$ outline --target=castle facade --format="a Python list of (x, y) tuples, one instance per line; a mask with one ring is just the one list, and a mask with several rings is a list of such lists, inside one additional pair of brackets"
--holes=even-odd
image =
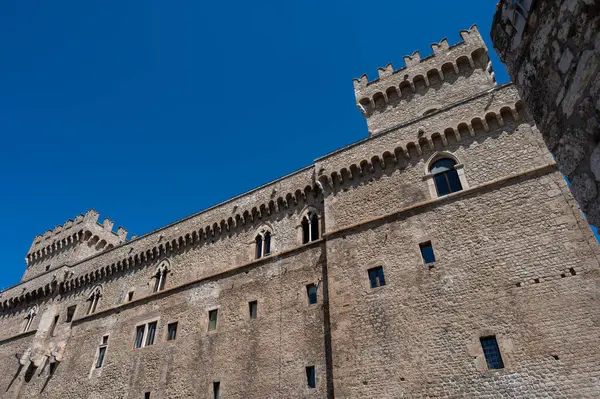
[(36, 238), (26, 256), (27, 268), (20, 283), (0, 292), (0, 398), (170, 398), (463, 398), (600, 397), (600, 283), (599, 246), (529, 113), (512, 84), (497, 85), (485, 45), (476, 27), (461, 32), (461, 42), (451, 46), (446, 39), (432, 46), (433, 55), (422, 58), (418, 52), (406, 57), (404, 68), (380, 67), (378, 78), (370, 81), (366, 75), (354, 81), (357, 105), (368, 121), (369, 137), (315, 160), (310, 166), (206, 210), (139, 237), (132, 237), (92, 210)]

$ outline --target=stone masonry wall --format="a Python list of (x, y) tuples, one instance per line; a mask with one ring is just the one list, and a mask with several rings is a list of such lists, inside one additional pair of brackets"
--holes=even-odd
[[(598, 283), (598, 262), (593, 253), (598, 244), (589, 241), (589, 229), (583, 220), (578, 225), (578, 218), (565, 200), (570, 194), (560, 173), (554, 173), (522, 179), (459, 198), (443, 200), (404, 215), (365, 224), (328, 238), (328, 264), (335, 390), (336, 396), (357, 398), (378, 397), (598, 397), (600, 389), (595, 380), (600, 370), (600, 332), (597, 313), (591, 310), (599, 306)], [(492, 334), (497, 336), (505, 366), (503, 370), (487, 370), (478, 337)], [(367, 268), (383, 265), (387, 285), (374, 289), (369, 288)], [(430, 240), (433, 244), (437, 260), (433, 265), (423, 265), (418, 243)]]
[(507, 0), (503, 0), (499, 4), (494, 20), (491, 34), (494, 45), (525, 102), (529, 105), (532, 114), (542, 133), (548, 149), (555, 155), (561, 171), (570, 179), (575, 197), (593, 225), (600, 226), (600, 198), (598, 194), (600, 177), (600, 80), (598, 73), (600, 66), (600, 2), (592, 0), (539, 0), (535, 2), (522, 29), (510, 19), (517, 19)]

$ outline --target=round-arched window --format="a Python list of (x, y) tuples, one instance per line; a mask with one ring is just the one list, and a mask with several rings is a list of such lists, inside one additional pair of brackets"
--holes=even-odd
[(462, 190), (462, 186), (456, 169), (455, 168), (456, 162), (449, 158), (442, 158), (433, 163), (430, 168), (430, 173), (434, 175), (434, 180), (438, 196), (442, 196)]

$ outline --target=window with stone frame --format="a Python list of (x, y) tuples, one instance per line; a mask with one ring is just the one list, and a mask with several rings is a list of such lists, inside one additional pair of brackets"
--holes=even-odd
[(254, 243), (254, 247), (255, 259), (259, 259), (270, 255), (272, 251), (272, 233), (269, 228), (265, 227), (261, 227), (258, 231), (255, 237)]
[(87, 315), (89, 315), (95, 313), (97, 309), (98, 304), (102, 295), (101, 288), (102, 287), (98, 286), (93, 289), (91, 294), (88, 298), (88, 302), (89, 302), (88, 306)]
[(154, 277), (154, 281), (153, 292), (154, 293), (164, 290), (169, 269), (169, 265), (168, 261), (164, 260), (159, 265), (156, 270)]
[(457, 170), (455, 168), (456, 163), (453, 159), (447, 158), (443, 158), (435, 161), (430, 168), (430, 172), (433, 176), (435, 186), (438, 196), (443, 196), (460, 191), (463, 189)]
[(157, 328), (157, 321), (153, 321), (148, 323), (136, 326), (135, 338), (134, 343), (134, 349), (137, 349), (153, 345), (155, 341), (156, 334)]
[(24, 327), (23, 328), (22, 332), (26, 332), (30, 330), (31, 326), (36, 315), (38, 310), (36, 306), (30, 308), (25, 317)]
[(302, 244), (305, 244), (314, 241), (318, 240), (320, 237), (320, 225), (319, 216), (316, 211), (311, 209), (306, 212), (301, 221), (302, 235)]
[(100, 344), (98, 348), (98, 350), (95, 367), (97, 369), (101, 368), (103, 366), (106, 354), (108, 344), (108, 340), (109, 336), (108, 335), (104, 336), (103, 336)]

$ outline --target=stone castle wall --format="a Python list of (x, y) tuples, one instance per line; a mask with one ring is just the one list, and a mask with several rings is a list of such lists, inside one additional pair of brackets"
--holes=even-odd
[[(319, 159), (309, 167), (141, 237), (97, 248), (102, 238), (96, 228), (120, 237), (95, 220), (72, 239), (47, 250), (53, 234), (66, 234), (59, 228), (34, 242), (28, 258), (32, 274), (45, 262), (43, 247), (50, 257), (71, 245), (85, 249), (71, 255), (69, 264), (60, 264), (0, 293), (0, 396), (8, 398), (141, 398), (149, 391), (151, 398), (214, 398), (213, 383), (219, 381), (222, 398), (518, 397), (555, 396), (596, 398), (600, 391), (595, 379), (600, 372), (600, 341), (597, 316), (600, 248), (542, 140), (542, 136), (513, 85), (496, 86), (488, 66), (485, 88), (475, 73), (456, 83), (451, 103), (427, 115), (400, 121), (392, 108), (379, 115), (391, 119), (388, 128)], [(463, 190), (439, 198), (429, 167), (438, 157), (455, 159)], [(444, 41), (434, 48), (437, 57), (457, 59), (474, 54), (469, 41), (483, 43), (475, 28), (463, 32), (464, 44), (450, 48)], [(479, 338), (495, 334), (505, 366), (501, 369), (488, 369)], [(303, 244), (301, 221), (308, 211), (319, 214), (319, 239)], [(134, 349), (136, 327), (157, 321), (155, 344)], [(272, 254), (255, 260), (255, 236), (264, 228), (272, 232)], [(387, 285), (370, 288), (368, 269), (383, 266)], [(431, 240), (437, 262), (425, 265), (418, 245)], [(165, 289), (155, 292), (157, 274), (166, 265)], [(100, 345), (108, 337), (104, 364), (96, 368)], [(309, 304), (306, 285), (317, 286), (317, 303)], [(315, 388), (307, 386), (307, 366), (315, 366)], [(217, 329), (209, 330), (209, 311), (218, 309)], [(178, 322), (177, 339), (167, 340), (168, 324)], [(428, 60), (412, 56), (409, 68), (427, 66)], [(257, 300), (257, 318), (250, 317), (248, 304)], [(77, 306), (72, 321), (65, 320), (69, 307)], [(93, 298), (99, 298), (95, 312), (88, 312)], [(24, 332), (30, 314), (35, 314), (29, 330)]]

